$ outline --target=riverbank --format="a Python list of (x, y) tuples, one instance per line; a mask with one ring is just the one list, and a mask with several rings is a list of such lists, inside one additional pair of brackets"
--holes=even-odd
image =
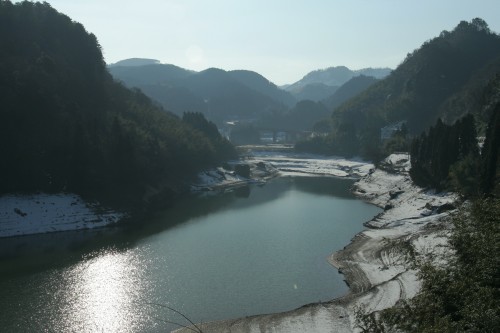
[(64, 193), (56, 194), (37, 193), (29, 195), (7, 195), (0, 197), (0, 238), (45, 233), (67, 231), (83, 230), (106, 227), (115, 224), (126, 215), (103, 207), (97, 203), (89, 203), (85, 201), (79, 196), (75, 194), (68, 194)]
[[(203, 192), (214, 192), (229, 191), (235, 188), (252, 184), (262, 184), (273, 177), (300, 176), (329, 176), (343, 178), (359, 178), (365, 176), (375, 169), (373, 164), (362, 160), (351, 160), (339, 157), (327, 157), (313, 154), (297, 153), (290, 147), (282, 145), (275, 145), (271, 146), (244, 146), (240, 147), (242, 159), (228, 162), (226, 166), (204, 171), (198, 174), (198, 180), (191, 185), (191, 191), (196, 193)], [(249, 174), (244, 176), (235, 171), (237, 165), (242, 166), (248, 166)]]
[[(342, 158), (327, 158), (316, 155), (295, 153), (292, 147), (284, 145), (248, 146), (241, 147), (241, 158), (225, 164), (225, 167), (214, 168), (199, 173), (196, 181), (189, 185), (192, 193), (218, 193), (228, 191), (252, 184), (263, 184), (270, 179), (279, 176), (329, 176), (354, 178), (366, 175), (374, 168), (373, 164), (362, 161), (347, 160)], [(78, 195), (70, 193), (49, 194), (45, 193), (35, 193), (26, 195), (5, 195), (0, 197), (0, 238), (67, 231), (75, 231), (107, 227), (119, 223), (128, 214), (107, 208), (97, 202), (91, 203), (86, 201)], [(248, 166), (248, 175), (243, 175), (236, 170), (236, 166)]]
[[(288, 312), (255, 316), (231, 320), (207, 323), (200, 326), (203, 332), (352, 332), (360, 331), (356, 325), (356, 312), (360, 309), (366, 312), (378, 311), (394, 306), (398, 300), (414, 297), (420, 287), (416, 270), (412, 268), (411, 261), (424, 258), (430, 259), (437, 263), (446, 262), (445, 257), (448, 252), (447, 241), (449, 234), (449, 227), (445, 221), (447, 217), (454, 208), (454, 202), (458, 199), (452, 194), (439, 194), (421, 189), (413, 184), (408, 174), (410, 164), (406, 154), (392, 155), (384, 161), (381, 168), (367, 172), (355, 185), (354, 193), (361, 198), (384, 209), (382, 213), (366, 223), (368, 229), (360, 233), (342, 250), (331, 255), (327, 260), (343, 274), (351, 292), (343, 297), (328, 302), (311, 304)], [(180, 329), (175, 332), (188, 332), (188, 329)], [(366, 165), (361, 170), (367, 170)]]

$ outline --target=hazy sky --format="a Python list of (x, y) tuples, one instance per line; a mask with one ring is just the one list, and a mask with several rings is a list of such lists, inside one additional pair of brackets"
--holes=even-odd
[(56, 9), (84, 25), (88, 31), (96, 35), (103, 49), (105, 59), (107, 63), (133, 57), (151, 58), (193, 70), (201, 70), (211, 67), (226, 69), (245, 69), (257, 71), (278, 85), (295, 82), (312, 70), (342, 65), (355, 69), (367, 67), (395, 67), (412, 51), (444, 30), (451, 30), (462, 20), (469, 21), (476, 17), (483, 18), (494, 32), (500, 32), (500, 0), (268, 0), (50, 0), (46, 0)]

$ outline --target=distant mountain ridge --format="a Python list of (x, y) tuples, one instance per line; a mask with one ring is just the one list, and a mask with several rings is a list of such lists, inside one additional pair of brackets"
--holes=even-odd
[[(167, 110), (180, 116), (185, 112), (200, 112), (223, 128), (225, 122), (234, 120), (253, 121), (268, 119), (285, 119), (289, 111), (296, 107), (298, 102), (306, 100), (323, 103), (329, 110), (362, 91), (377, 80), (375, 77), (384, 77), (391, 69), (368, 68), (354, 71), (344, 66), (333, 67), (323, 70), (314, 71), (308, 74), (300, 81), (293, 84), (285, 90), (277, 86), (259, 73), (247, 70), (235, 70), (227, 71), (215, 68), (210, 68), (199, 72), (185, 69), (171, 64), (162, 64), (153, 59), (134, 58), (123, 60), (108, 66), (109, 73), (129, 87), (136, 87), (163, 106)], [(311, 106), (311, 119), (317, 120), (321, 112), (315, 112), (317, 104), (301, 104), (300, 108), (305, 130), (310, 128), (305, 106)], [(298, 90), (294, 93), (290, 92), (294, 87)], [(297, 120), (295, 128), (299, 129)]]
[(283, 90), (260, 74), (252, 71), (244, 70), (233, 70), (229, 72), (232, 77), (243, 83), (249, 87), (259, 92), (269, 96), (274, 99), (288, 106), (294, 105), (296, 103), (296, 99), (289, 93)]
[(202, 112), (210, 119), (220, 124), (225, 120), (244, 119), (252, 119), (293, 106), (296, 102), (295, 98), (289, 93), (281, 89), (258, 73), (245, 70), (226, 71), (221, 69), (211, 68), (198, 72), (189, 70), (169, 64), (162, 64), (149, 60), (143, 65), (135, 59), (126, 59), (107, 68), (114, 77), (130, 87), (137, 87), (150, 97), (161, 103), (164, 108), (179, 115), (185, 112)]
[[(304, 100), (321, 101), (331, 97), (337, 89), (354, 77), (361, 76), (385, 77), (391, 70), (387, 68), (369, 68), (358, 70), (351, 70), (344, 66), (333, 67), (308, 73), (303, 79), (282, 89), (260, 74), (249, 70), (239, 70), (225, 71), (221, 69), (210, 68), (199, 72), (185, 69), (171, 64), (162, 64), (156, 59), (132, 58), (108, 65), (108, 69), (113, 76), (130, 87), (135, 87), (139, 88), (152, 98), (158, 101), (168, 110), (180, 115), (185, 111), (202, 112), (206, 114), (213, 120), (220, 120), (226, 117), (233, 116), (244, 118), (251, 118), (259, 114), (273, 112), (292, 107), (299, 101)], [(228, 95), (230, 90), (251, 105), (242, 105)], [(203, 83), (196, 82), (201, 79)]]
[[(392, 69), (388, 68), (367, 68), (356, 70), (352, 70), (344, 66), (337, 66), (313, 71), (307, 74), (300, 80), (290, 85), (284, 86), (284, 89), (292, 94), (298, 99), (310, 99), (315, 101), (319, 101), (327, 98), (334, 93), (336, 89), (343, 85), (354, 77), (361, 76), (361, 75), (373, 77), (377, 79), (383, 79), (391, 73)], [(320, 87), (321, 92), (313, 87)]]
[(155, 59), (141, 58), (129, 58), (131, 59), (127, 59), (119, 61), (115, 63), (107, 65), (110, 67), (117, 66), (139, 66), (156, 64), (160, 64), (160, 61)]

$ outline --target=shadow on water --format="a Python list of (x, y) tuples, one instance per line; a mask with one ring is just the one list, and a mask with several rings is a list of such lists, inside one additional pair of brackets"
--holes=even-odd
[(288, 190), (295, 188), (300, 191), (328, 196), (335, 196), (345, 198), (354, 198), (349, 189), (354, 180), (322, 177), (284, 177), (274, 179), (263, 185), (254, 185), (241, 187), (217, 194), (207, 194), (194, 196), (180, 200), (167, 210), (159, 211), (148, 217), (138, 218), (125, 225), (101, 229), (41, 234), (19, 237), (3, 238), (0, 243), (0, 275), (13, 277), (43, 270), (67, 266), (100, 251), (111, 249), (115, 251), (125, 251), (133, 247), (138, 241), (189, 221), (193, 219), (203, 217), (222, 210), (238, 210), (274, 201), (287, 194)]
[(293, 179), (296, 188), (300, 191), (319, 195), (332, 196), (348, 199), (355, 199), (355, 197), (350, 190), (355, 180), (345, 178), (323, 177), (297, 177)]

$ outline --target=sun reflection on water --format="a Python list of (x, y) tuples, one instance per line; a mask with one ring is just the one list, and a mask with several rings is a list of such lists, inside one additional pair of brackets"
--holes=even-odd
[(147, 291), (146, 279), (142, 278), (144, 273), (141, 267), (143, 263), (140, 255), (131, 251), (120, 252), (115, 250), (107, 250), (93, 255), (64, 274), (63, 279), (66, 286), (65, 293), (66, 304), (61, 304), (63, 313), (64, 323), (59, 323), (65, 330), (73, 332), (136, 332), (141, 330), (148, 320), (147, 314), (140, 310), (139, 301), (143, 299)]

